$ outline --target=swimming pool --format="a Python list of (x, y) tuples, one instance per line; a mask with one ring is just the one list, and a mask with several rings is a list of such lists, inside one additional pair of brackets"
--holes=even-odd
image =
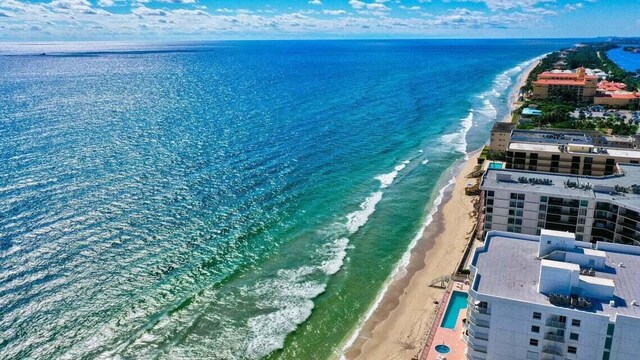
[(503, 167), (502, 163), (498, 162), (491, 162), (488, 168), (491, 169), (502, 169)]
[(468, 294), (463, 292), (453, 291), (443, 318), (441, 325), (441, 327), (445, 328), (454, 329), (459, 315), (460, 310), (467, 308), (467, 302)]

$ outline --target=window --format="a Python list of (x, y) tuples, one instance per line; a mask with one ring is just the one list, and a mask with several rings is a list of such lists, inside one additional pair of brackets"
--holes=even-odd
[(494, 199), (487, 199), (487, 205), (493, 205), (494, 203)]
[(536, 339), (530, 339), (529, 344), (529, 345), (534, 346), (538, 346), (538, 340)]
[(580, 327), (581, 321), (577, 319), (572, 319), (572, 321), (571, 325), (576, 327)]
[(487, 207), (486, 209), (486, 213), (493, 213), (493, 208), (491, 207)]
[(573, 340), (578, 341), (579, 339), (579, 334), (575, 333), (570, 333), (570, 339)]
[(540, 327), (535, 325), (532, 325), (531, 328), (531, 332), (538, 333), (539, 333), (540, 329)]
[[(539, 228), (544, 228), (544, 221), (538, 221), (537, 226)], [(550, 241), (549, 242), (550, 244)]]
[(525, 194), (518, 194), (518, 200), (525, 200)]
[(513, 200), (517, 199), (517, 195), (519, 194), (516, 193), (511, 193), (510, 195), (510, 199), (514, 199)]
[(494, 195), (494, 191), (488, 191), (488, 194), (486, 194), (490, 197), (493, 197)]
[(538, 219), (540, 220), (544, 220), (546, 217), (544, 213), (539, 213), (538, 215)]
[(541, 212), (545, 212), (547, 209), (547, 205), (543, 204), (542, 203), (539, 207), (539, 209)]
[(580, 208), (579, 211), (579, 215), (582, 216), (586, 216), (587, 211), (588, 210), (584, 208)]
[(568, 346), (567, 351), (568, 353), (572, 354), (576, 354), (577, 352), (577, 348), (573, 346)]
[(546, 203), (548, 199), (548, 197), (546, 196), (541, 196), (540, 198), (540, 202), (542, 203)]
[(487, 222), (491, 222), (492, 220), (492, 215), (487, 215), (485, 218)]
[(580, 206), (583, 207), (587, 207), (588, 205), (588, 200), (581, 200), (580, 202)]
[(537, 312), (533, 312), (533, 319), (541, 319), (541, 313)]

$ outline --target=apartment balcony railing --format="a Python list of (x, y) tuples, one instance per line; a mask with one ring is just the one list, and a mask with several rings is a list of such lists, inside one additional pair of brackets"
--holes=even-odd
[(540, 358), (540, 360), (564, 360), (564, 357), (562, 356), (553, 355), (547, 354), (543, 354)]
[(566, 329), (566, 322), (560, 322), (556, 320), (552, 319), (548, 319), (545, 324), (548, 328), (549, 327), (560, 329)]
[(468, 320), (470, 325), (469, 329), (477, 332), (479, 331), (474, 327), (487, 329), (490, 327), (490, 323), (487, 321), (476, 319), (472, 317), (474, 316), (468, 316), (467, 320)]
[(564, 336), (560, 336), (555, 334), (547, 334), (544, 336), (544, 340), (559, 343), (564, 343), (565, 341)]
[(467, 329), (467, 330), (469, 337), (473, 337), (474, 339), (485, 340), (483, 341), (488, 341), (488, 333), (483, 333), (476, 330), (478, 329)]
[(547, 345), (542, 348), (541, 354), (545, 354), (550, 355), (563, 356), (563, 352), (561, 347), (556, 345)]

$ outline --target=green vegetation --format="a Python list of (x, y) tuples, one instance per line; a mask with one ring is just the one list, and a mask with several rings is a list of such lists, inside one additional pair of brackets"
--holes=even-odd
[(615, 135), (634, 135), (638, 129), (638, 125), (632, 124), (627, 124), (623, 121), (611, 116), (607, 118), (586, 118), (584, 115), (577, 119), (571, 117), (570, 113), (575, 109), (575, 105), (569, 102), (559, 102), (548, 100), (539, 100), (534, 102), (530, 101), (525, 102), (516, 112), (519, 114), (525, 107), (534, 106), (544, 112), (541, 116), (530, 119), (531, 123), (518, 125), (518, 129), (551, 128), (591, 130), (597, 130), (605, 132), (609, 130)]
[(610, 129), (612, 134), (621, 135), (635, 135), (639, 125), (633, 124), (627, 124), (613, 117), (609, 117), (602, 119), (590, 119), (586, 118), (576, 119), (572, 118), (569, 120), (559, 122), (551, 124), (547, 127), (556, 128), (570, 129), (591, 130), (597, 130), (603, 132), (608, 132)]

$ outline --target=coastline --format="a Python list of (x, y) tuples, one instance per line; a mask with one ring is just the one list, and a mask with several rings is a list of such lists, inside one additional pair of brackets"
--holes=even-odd
[[(468, 244), (468, 239), (476, 223), (474, 203), (476, 197), (466, 196), (464, 190), (469, 180), (465, 176), (473, 171), (481, 150), (477, 150), (466, 154), (463, 159), (453, 166), (453, 186), (444, 185), (441, 204), (437, 205), (432, 220), (423, 230), (416, 243), (409, 252), (410, 259), (403, 272), (396, 274), (390, 281), (385, 291), (380, 297), (357, 332), (350, 339), (343, 349), (342, 359), (413, 359), (417, 357), (425, 343), (437, 309), (435, 302), (441, 299), (444, 289), (429, 287), (431, 283), (439, 277), (453, 273)], [(508, 97), (509, 111), (501, 121), (510, 123), (513, 112), (519, 104), (518, 97), (520, 89), (525, 85), (529, 74), (539, 63), (541, 59), (537, 59), (522, 71)]]
[[(526, 68), (522, 71), (520, 75), (518, 76), (516, 85), (513, 88), (508, 97), (509, 111), (502, 120), (502, 122), (511, 122), (513, 113), (520, 104), (518, 100), (519, 96), (519, 92), (521, 88), (525, 85), (528, 77), (532, 70), (539, 64), (541, 59), (539, 58), (534, 61)], [(547, 55), (548, 54), (543, 54), (541, 58)]]
[(471, 153), (453, 167), (454, 184), (444, 189), (442, 202), (433, 216), (433, 220), (424, 230), (417, 243), (410, 251), (410, 259), (403, 274), (398, 275), (390, 282), (384, 295), (371, 315), (363, 324), (358, 335), (342, 355), (347, 359), (386, 359), (391, 358), (410, 359), (418, 354), (427, 337), (427, 331), (432, 323), (436, 307), (433, 302), (440, 299), (444, 290), (428, 286), (432, 281), (442, 276), (452, 274), (467, 244), (468, 236), (471, 232), (475, 223), (475, 216), (471, 216), (474, 209), (471, 197), (464, 195), (464, 189), (468, 180), (464, 177), (474, 169), (480, 150)]

